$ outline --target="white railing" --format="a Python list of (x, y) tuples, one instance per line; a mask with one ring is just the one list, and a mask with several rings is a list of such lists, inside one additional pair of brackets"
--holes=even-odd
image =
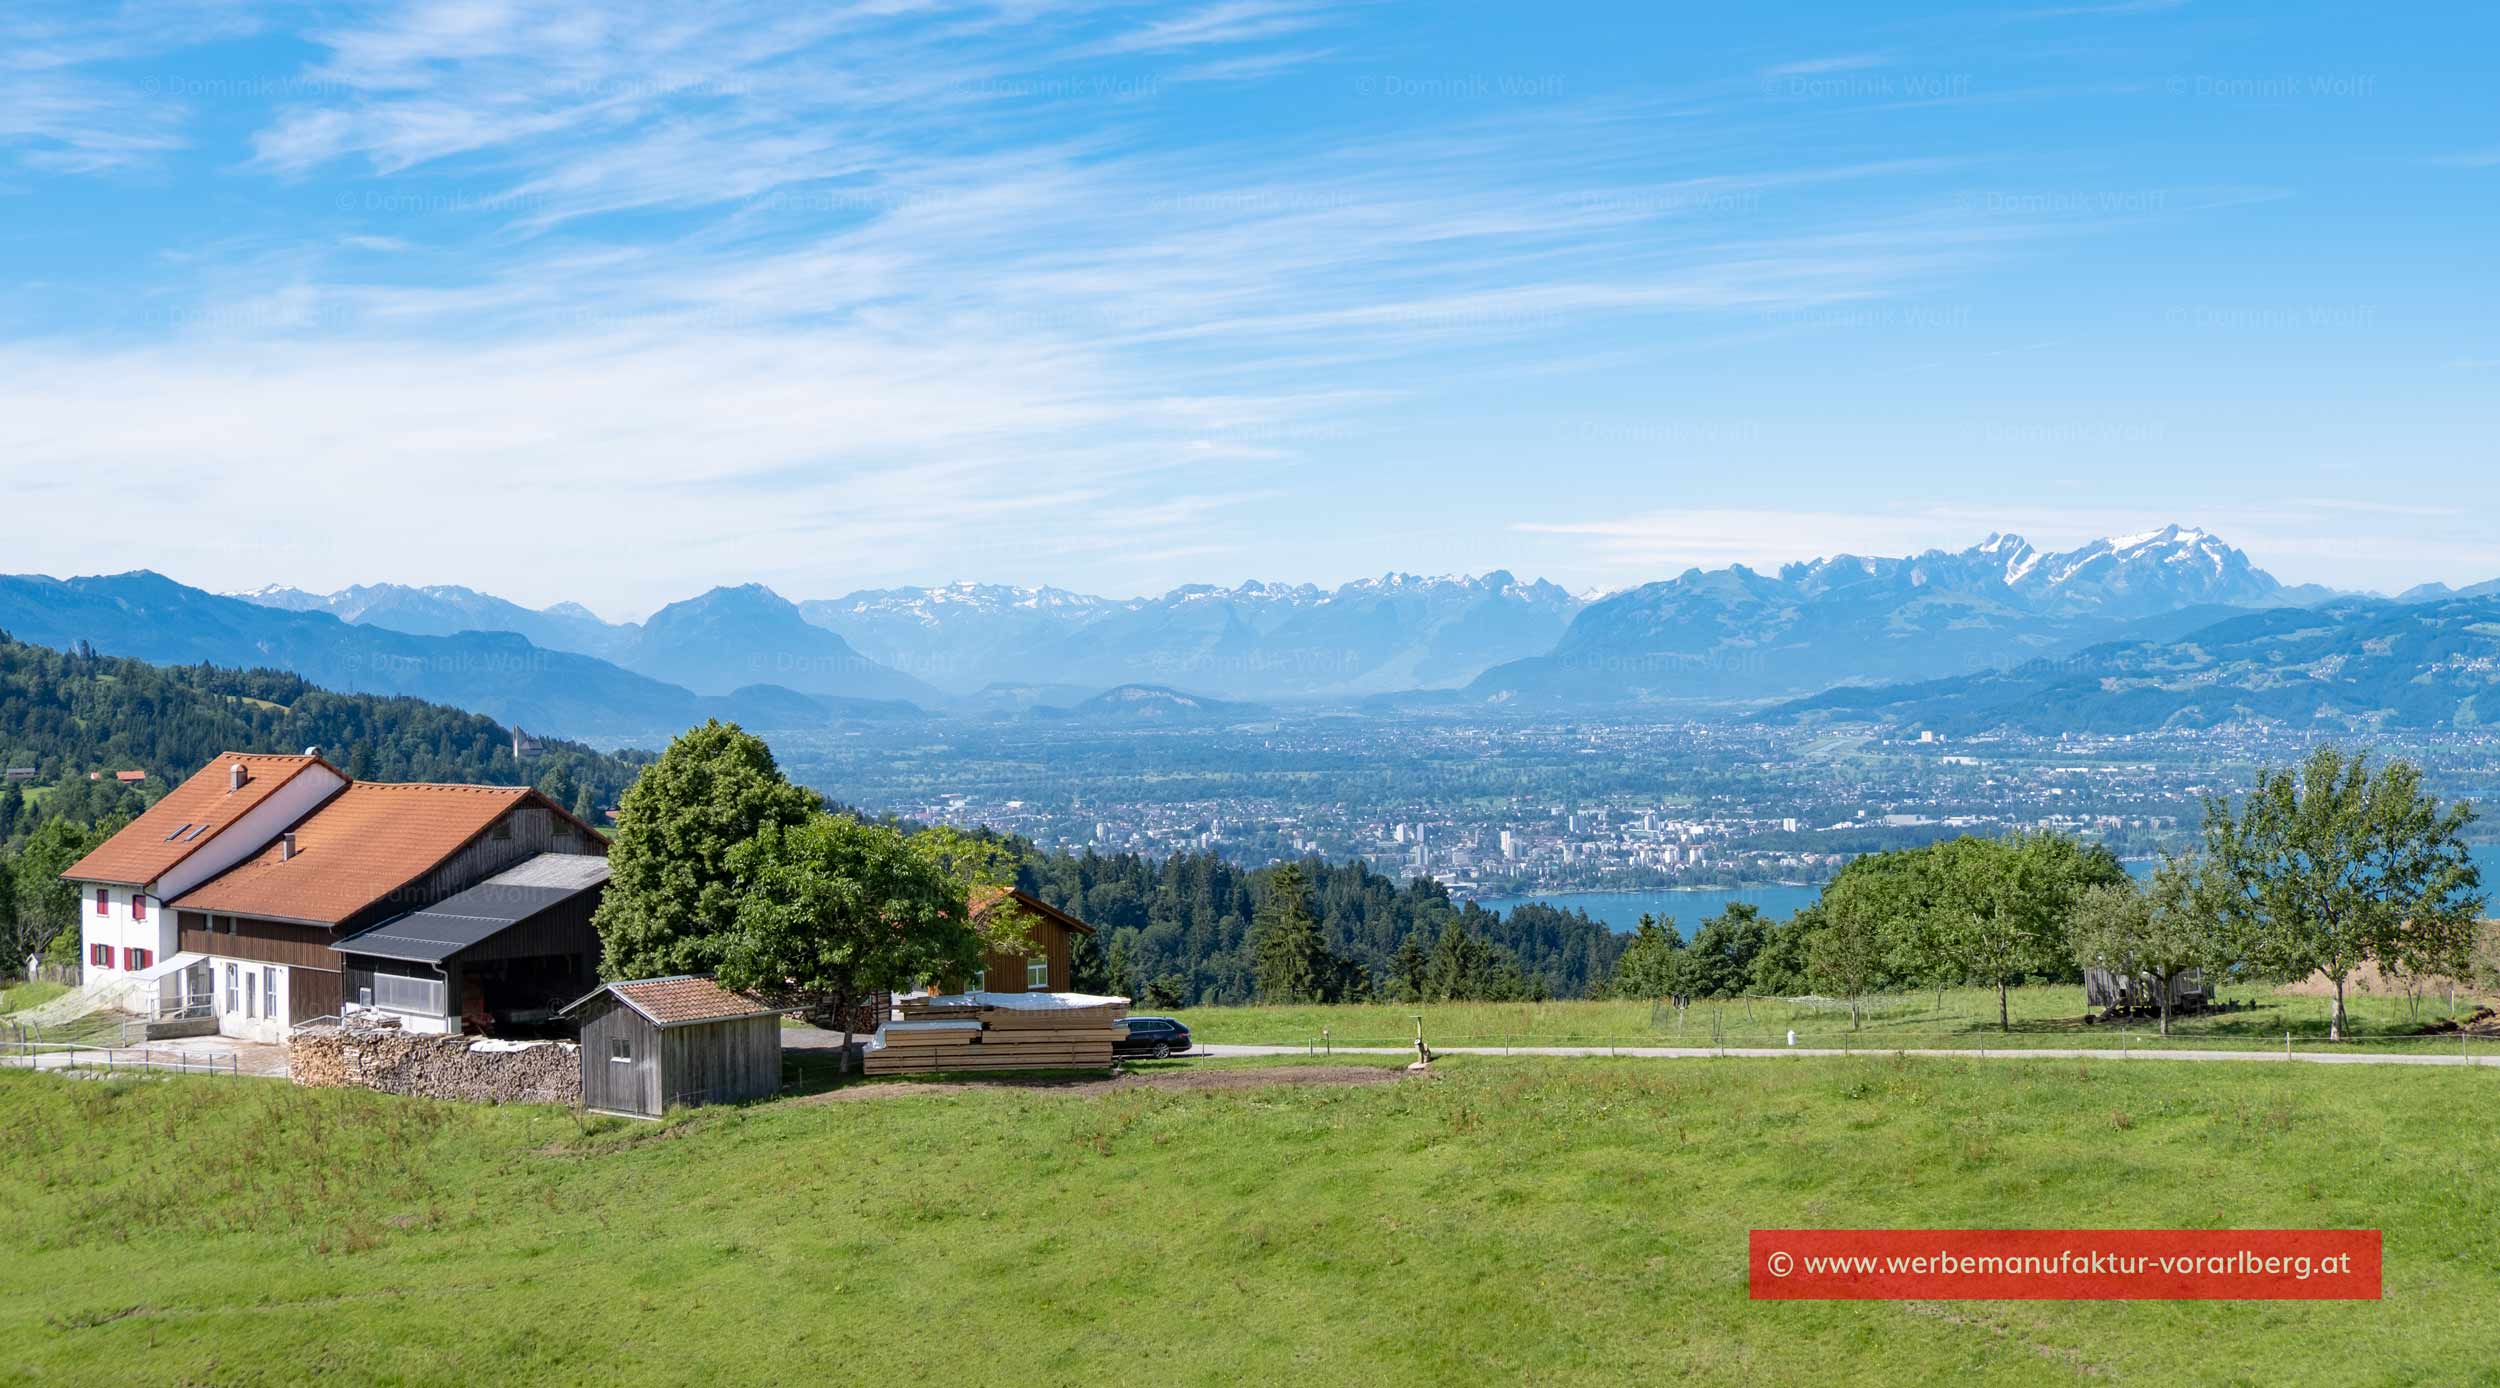
[(440, 980), (376, 973), (373, 977), (373, 1005), (384, 1010), (438, 1017), (446, 1014), (447, 984)]

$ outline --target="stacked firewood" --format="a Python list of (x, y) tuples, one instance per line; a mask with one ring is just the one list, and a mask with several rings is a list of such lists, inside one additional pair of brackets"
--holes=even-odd
[(288, 1073), (296, 1084), (317, 1087), (363, 1087), (401, 1095), (472, 1102), (579, 1105), (582, 1091), (578, 1046), (554, 1041), (518, 1042), (404, 1032), (395, 1028), (325, 1026), (298, 1030), (288, 1038)]

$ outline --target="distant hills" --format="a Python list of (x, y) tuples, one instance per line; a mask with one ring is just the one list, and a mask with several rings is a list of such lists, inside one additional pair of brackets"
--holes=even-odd
[(161, 665), (199, 664), (283, 670), (342, 692), (402, 695), (455, 706), (538, 732), (580, 737), (626, 737), (670, 732), (710, 716), (733, 717), (760, 727), (828, 724), (845, 717), (891, 717), (897, 708), (873, 701), (827, 699), (777, 687), (744, 688), (712, 698), (577, 652), (547, 649), (514, 632), (469, 630), (443, 635), (412, 634), (318, 610), (295, 610), (201, 591), (146, 571), (62, 580), (38, 576), (0, 576), (0, 628), (22, 640), (67, 650), (80, 646)]
[(1759, 573), (1743, 566), (1688, 573), (1614, 594), (1583, 609), (1550, 653), (1492, 668), (1465, 689), (1470, 702), (1583, 705), (1646, 701), (1723, 701), (1806, 694), (1842, 685), (1883, 683), (2004, 666), (2118, 639), (2174, 635), (2239, 610), (2311, 603), (2333, 596), (2324, 589), (2287, 587), (2251, 564), (2244, 553), (2203, 532), (2171, 527), (2060, 552), (2040, 551), (2016, 535), (1994, 535), (1967, 550), (1893, 558), (1837, 556)]
[(1957, 735), (1996, 731), (2116, 734), (2258, 722), (2344, 733), (2388, 729), (2474, 728), (2500, 721), (2500, 596), (2405, 603), (2357, 600), (2239, 615), (2171, 640), (2113, 643), (2008, 669), (1877, 688), (1839, 689), (1778, 707), (1762, 716), (1775, 721), (1872, 721)]
[(1164, 725), (1221, 725), (1253, 721), (1271, 716), (1273, 711), (1261, 705), (1207, 698), (1160, 686), (1126, 685), (1113, 688), (1068, 708), (1048, 707), (1035, 710), (1036, 716), (1101, 724)]

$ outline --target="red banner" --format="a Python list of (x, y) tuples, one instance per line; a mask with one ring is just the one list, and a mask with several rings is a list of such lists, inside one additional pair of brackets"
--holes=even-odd
[(1753, 1230), (1749, 1237), (1750, 1296), (1761, 1300), (2380, 1300), (2383, 1238), (2378, 1230), (2275, 1230)]

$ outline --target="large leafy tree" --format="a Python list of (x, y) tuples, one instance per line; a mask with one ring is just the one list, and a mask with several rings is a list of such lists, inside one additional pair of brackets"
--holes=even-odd
[(2031, 974), (2063, 970), (2072, 956), (2065, 930), (2074, 900), (2092, 885), (2124, 881), (2125, 871), (2105, 848), (2084, 846), (2057, 834), (2017, 834), (2001, 839), (1960, 838), (1918, 850), (1925, 917), (1905, 952), (1926, 976), (1983, 983), (1997, 990), (2001, 1029), (2010, 1030), (2010, 989)]
[(1673, 918), (1659, 919), (1644, 913), (1616, 964), (1612, 992), (1618, 997), (1636, 999), (1662, 999), (1678, 992), (1679, 958), (1684, 944)]
[(960, 895), (983, 904), (972, 925), (992, 951), (1009, 955), (1028, 954), (1039, 919), (1001, 894), (1017, 885), (1025, 858), (1022, 844), (991, 832), (967, 830), (948, 825), (932, 825), (909, 835), (907, 849), (934, 870), (955, 883)]
[(765, 744), (733, 724), (711, 721), (681, 734), (624, 795), (609, 858), (612, 876), (595, 921), (603, 942), (603, 969), (610, 979), (713, 972), (720, 967), (745, 893), (730, 860), (732, 852), (770, 827), (789, 829), (807, 823), (820, 809), (819, 796), (786, 780)]
[(0, 959), (13, 966), (32, 956), (40, 956), (50, 963), (75, 963), (81, 902), (74, 887), (60, 876), (120, 827), (118, 820), (92, 829), (60, 818), (46, 818), (20, 842), (10, 862), (10, 891), (0, 902), (0, 924), (8, 928), (7, 938), (0, 942)]
[(1880, 989), (1888, 977), (1903, 925), (1893, 877), (1871, 871), (1851, 875), (1844, 872), (1811, 909), (1812, 921), (1805, 936), (1804, 963), (1806, 978), (1816, 992), (1843, 999), (1849, 1007), (1853, 1031), (1862, 1025), (1866, 997)]
[(2475, 816), (2470, 804), (2445, 805), (2423, 790), (2420, 769), (2400, 759), (2373, 770), (2368, 756), (2322, 747), (2297, 770), (2264, 770), (2236, 811), (2227, 797), (2215, 796), (2206, 804), (2205, 854), (2213, 869), (2208, 905), (2244, 934), (2248, 955), (2266, 973), (2288, 981), (2322, 974), (2335, 990), (2331, 1035), (2345, 1033), (2347, 981), (2362, 964), (2373, 960), (2402, 969), (2408, 959), (2461, 964), (2465, 954), (2453, 942), (2468, 938), (2485, 899), (2463, 835)]
[(982, 943), (968, 916), (967, 898), (958, 881), (913, 850), (901, 832), (841, 815), (817, 814), (794, 826), (765, 822), (752, 838), (731, 848), (726, 862), (740, 890), (732, 930), (720, 947), (716, 975), (725, 985), (785, 997), (838, 1017), (847, 1049), (851, 1018), (862, 1000), (924, 979), (967, 972), (977, 963)]
[(1743, 995), (1750, 987), (1755, 959), (1769, 943), (1773, 929), (1752, 903), (1730, 903), (1719, 915), (1706, 918), (1692, 940), (1678, 957), (1678, 987), (1672, 991), (1694, 997), (1729, 998)]
[(2130, 881), (2092, 885), (2076, 897), (2067, 927), (2075, 961), (2084, 968), (2106, 970), (2123, 978), (2143, 978), (2158, 998), (2161, 1035), (2169, 1036), (2176, 982), (2190, 971), (2201, 970), (2218, 979), (2232, 964), (2231, 933), (2215, 915), (2198, 907), (2195, 864), (2175, 858), (2165, 862), (2149, 885)]

